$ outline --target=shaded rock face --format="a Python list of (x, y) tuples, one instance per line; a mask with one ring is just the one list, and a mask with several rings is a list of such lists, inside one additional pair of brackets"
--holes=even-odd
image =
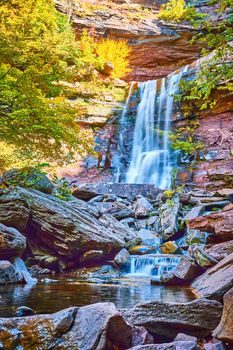
[(205, 251), (211, 256), (215, 259), (219, 261), (225, 258), (230, 254), (233, 253), (233, 240), (229, 241), (227, 241), (222, 243), (206, 246)]
[(123, 313), (124, 317), (128, 322), (138, 326), (143, 326), (154, 335), (165, 336), (172, 338), (182, 331), (189, 335), (197, 336), (200, 337), (210, 335), (218, 324), (222, 313), (222, 306), (220, 302), (203, 299), (198, 299), (194, 301), (186, 303), (166, 303), (158, 301), (154, 301), (136, 305), (132, 310), (124, 310)]
[(223, 299), (224, 303), (223, 315), (222, 316), (221, 321), (217, 328), (215, 330), (213, 334), (213, 336), (220, 340), (221, 340), (228, 343), (233, 344), (233, 288), (232, 288), (225, 294)]
[[(34, 249), (38, 250), (42, 245), (44, 250), (54, 254), (65, 261), (70, 261), (75, 264), (86, 251), (99, 250), (103, 251), (105, 260), (112, 257), (125, 245), (127, 241), (136, 237), (136, 233), (125, 226), (109, 215), (101, 216), (95, 211), (85, 204), (79, 201), (65, 202), (57, 198), (50, 195), (46, 195), (36, 190), (17, 189), (12, 192), (20, 196), (21, 200), (25, 200), (30, 206), (30, 222), (25, 232), (30, 244)], [(0, 203), (8, 198), (12, 209), (16, 205), (14, 200), (10, 201), (12, 193), (0, 197)]]
[(4, 196), (4, 192), (0, 197), (0, 222), (5, 225), (10, 227), (14, 227), (19, 230), (23, 230), (26, 228), (29, 218), (29, 212), (30, 214), (29, 206), (24, 198), (19, 194), (15, 191), (13, 192), (7, 192), (7, 196)]
[(146, 344), (147, 341), (152, 341), (145, 330), (144, 331), (148, 336), (143, 339), (139, 337), (134, 341), (135, 328), (126, 323), (123, 318), (112, 303), (99, 303), (79, 308), (70, 308), (51, 315), (41, 315), (22, 318), (0, 319), (0, 341), (6, 349), (14, 349), (21, 346), (24, 349), (64, 349), (74, 350), (78, 349), (83, 350), (110, 350), (119, 349), (124, 350), (135, 345)]
[(204, 297), (217, 300), (222, 300), (223, 296), (229, 289), (233, 287), (233, 253), (232, 253), (224, 259), (220, 261), (217, 265), (209, 269), (202, 275), (192, 282), (192, 286), (196, 291), (200, 297)]
[[(0, 263), (0, 284), (4, 284), (17, 283), (21, 281), (22, 280), (22, 276), (19, 276), (19, 275), (15, 270), (13, 266), (10, 262), (5, 260), (1, 260)], [(1, 327), (0, 329), (1, 331)]]
[(128, 350), (200, 350), (200, 348), (195, 342), (191, 341), (175, 341), (171, 343), (157, 344), (147, 345), (141, 346), (137, 346), (130, 349)]
[(219, 241), (231, 240), (233, 237), (233, 205), (231, 204), (230, 204), (221, 211), (212, 214), (199, 217), (193, 219), (189, 221), (188, 226), (188, 227), (192, 229), (196, 229), (214, 234), (214, 237)]
[(17, 230), (13, 228), (0, 224), (0, 259), (4, 259), (13, 257), (20, 256), (22, 255), (26, 247), (26, 238)]

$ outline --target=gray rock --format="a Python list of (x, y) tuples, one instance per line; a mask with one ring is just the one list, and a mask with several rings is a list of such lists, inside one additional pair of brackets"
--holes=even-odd
[(134, 203), (133, 209), (134, 209), (136, 217), (143, 217), (148, 216), (148, 215), (152, 210), (153, 212), (153, 207), (149, 201), (144, 197), (142, 195), (138, 195), (135, 202)]
[(229, 289), (233, 287), (233, 252), (231, 254), (214, 266), (206, 271), (204, 274), (194, 280), (192, 287), (196, 289), (196, 291), (200, 297), (203, 297), (218, 300), (222, 300), (223, 296)]
[(35, 314), (34, 309), (33, 311), (30, 307), (24, 306), (20, 306), (22, 307), (18, 307), (15, 312), (15, 316), (17, 317), (21, 317), (30, 316)]
[(197, 207), (193, 207), (191, 210), (184, 218), (185, 221), (188, 221), (201, 215), (205, 210), (203, 207), (204, 206), (195, 206)]
[[(19, 348), (36, 349), (49, 349), (90, 350), (111, 349), (115, 348), (124, 349), (128, 349), (133, 346), (144, 344), (150, 337), (144, 329), (144, 336), (138, 336), (138, 329), (127, 324), (121, 315), (117, 310), (114, 304), (110, 303), (98, 303), (78, 308), (74, 307), (49, 315), (38, 315), (26, 317), (8, 318), (0, 318), (0, 329), (4, 329), (4, 332), (0, 332), (0, 344), (2, 344), (4, 349), (15, 349)], [(133, 335), (136, 331), (136, 336)]]
[(219, 261), (225, 258), (230, 254), (233, 252), (233, 240), (229, 241), (228, 241), (221, 243), (205, 246), (204, 248), (207, 254), (218, 261)]
[(174, 276), (181, 279), (185, 281), (189, 281), (192, 280), (201, 274), (203, 271), (203, 270), (199, 268), (191, 258), (187, 256), (182, 256), (184, 257), (181, 257), (180, 261), (177, 266), (173, 274), (174, 274)]
[(174, 341), (191, 341), (195, 343), (197, 343), (198, 339), (197, 337), (192, 336), (182, 333), (178, 333), (176, 337), (175, 336)]
[(7, 192), (0, 195), (0, 222), (5, 225), (11, 227), (13, 227), (19, 230), (23, 230), (25, 229), (29, 219), (30, 209), (29, 211), (29, 206), (26, 200), (16, 191), (7, 191)]
[(0, 259), (8, 259), (12, 257), (21, 256), (23, 253), (26, 247), (26, 239), (17, 229), (0, 224)]
[(87, 263), (92, 264), (90, 263), (102, 262), (100, 261), (104, 260), (104, 252), (101, 250), (91, 250), (84, 253), (80, 260), (81, 263)]
[(115, 262), (117, 266), (121, 266), (126, 264), (130, 257), (130, 255), (127, 249), (124, 248), (115, 256), (114, 261)]
[(190, 255), (194, 258), (197, 264), (201, 267), (206, 269), (215, 265), (219, 262), (211, 256), (204, 250), (203, 246), (196, 244), (193, 245), (189, 247), (189, 251)]
[(93, 209), (89, 206), (84, 207), (78, 202), (65, 202), (51, 195), (45, 194), (33, 189), (27, 189), (18, 188), (13, 191), (20, 195), (22, 199), (26, 200), (30, 207), (31, 218), (30, 219), (30, 229), (33, 234), (27, 234), (27, 238), (32, 246), (43, 246), (43, 250), (49, 253), (52, 251), (64, 261), (72, 261), (72, 263), (78, 262), (81, 255), (90, 250), (103, 250), (105, 259), (113, 257), (128, 241), (136, 237), (136, 233), (120, 223), (110, 215), (107, 215), (97, 218)]
[(52, 193), (55, 187), (54, 185), (44, 172), (43, 172), (39, 169), (30, 167), (32, 168), (14, 169), (13, 169), (3, 174), (2, 179), (3, 177), (3, 181), (9, 184), (13, 184), (15, 186), (20, 186), (33, 188), (45, 193)]
[(0, 284), (6, 284), (17, 283), (23, 281), (23, 279), (15, 270), (12, 264), (8, 261), (3, 260), (1, 261), (0, 262)]
[(161, 223), (161, 227), (162, 235), (163, 239), (166, 240), (170, 238), (177, 232), (178, 228), (178, 213), (180, 206), (179, 197), (180, 196), (176, 195), (171, 199), (166, 201), (159, 209), (159, 215)]
[(82, 200), (87, 201), (91, 200), (93, 198), (98, 196), (98, 193), (97, 193), (93, 191), (91, 191), (83, 187), (79, 187), (75, 188), (72, 192), (72, 195), (77, 198)]
[(171, 343), (158, 344), (144, 345), (137, 346), (129, 349), (127, 350), (200, 350), (200, 348), (195, 342), (191, 341), (175, 341)]
[(199, 299), (186, 303), (169, 303), (158, 301), (153, 301), (136, 305), (133, 309), (122, 311), (124, 318), (131, 324), (139, 326), (143, 326), (150, 332), (155, 335), (171, 337), (175, 337), (181, 330), (185, 333), (189, 335), (200, 337), (208, 336), (216, 327), (221, 319), (222, 309), (222, 304), (216, 301), (205, 299)]

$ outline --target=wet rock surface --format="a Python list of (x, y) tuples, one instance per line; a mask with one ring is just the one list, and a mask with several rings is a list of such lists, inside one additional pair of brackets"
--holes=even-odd
[(11, 257), (21, 256), (23, 253), (26, 247), (26, 238), (17, 230), (11, 227), (8, 227), (2, 224), (0, 224), (0, 259), (13, 258)]
[(223, 299), (224, 305), (223, 313), (222, 318), (220, 323), (213, 333), (213, 336), (223, 341), (228, 343), (233, 344), (233, 288), (232, 288), (225, 294)]
[(22, 282), (23, 278), (16, 272), (13, 266), (10, 262), (5, 260), (1, 260), (0, 263), (0, 284), (5, 284)]
[(220, 320), (222, 312), (222, 306), (219, 302), (206, 299), (198, 299), (188, 303), (165, 303), (157, 301), (154, 301), (136, 305), (132, 310), (124, 310), (123, 313), (125, 319), (130, 323), (139, 326), (143, 326), (154, 335), (161, 336), (174, 337), (182, 331), (189, 335), (200, 337), (210, 335)]
[(112, 350), (116, 348), (127, 349), (133, 346), (145, 344), (152, 341), (145, 329), (133, 327), (128, 325), (112, 303), (97, 303), (85, 307), (77, 308), (75, 307), (63, 310), (55, 314), (13, 318), (9, 319), (0, 318), (0, 340), (5, 349), (13, 349), (21, 346), (25, 349), (47, 349), (51, 348), (56, 349), (68, 349), (73, 350), (77, 349), (84, 350), (95, 350), (99, 349)]
[(194, 281), (192, 284), (199, 296), (217, 300), (222, 300), (223, 296), (229, 289), (233, 287), (233, 253), (232, 253), (213, 267), (209, 269), (202, 275), (196, 279)]

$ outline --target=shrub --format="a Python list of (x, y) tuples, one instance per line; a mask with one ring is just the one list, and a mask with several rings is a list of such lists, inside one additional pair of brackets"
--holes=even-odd
[(126, 42), (122, 40), (114, 41), (116, 40), (106, 39), (102, 39), (101, 41), (97, 43), (96, 48), (96, 52), (99, 59), (102, 64), (106, 62), (111, 62), (114, 68), (112, 73), (112, 77), (115, 78), (120, 78), (125, 77), (126, 73), (130, 72), (128, 56), (129, 56), (131, 50)]

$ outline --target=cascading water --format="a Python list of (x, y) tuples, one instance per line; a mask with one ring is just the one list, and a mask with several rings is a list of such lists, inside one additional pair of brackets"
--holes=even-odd
[(162, 255), (154, 255), (150, 255), (138, 256), (137, 255), (131, 256), (128, 264), (126, 268), (126, 274), (132, 276), (152, 276), (159, 281), (161, 276), (165, 273), (174, 271), (176, 267), (180, 260), (180, 256)]
[(37, 281), (37, 279), (36, 278), (32, 278), (24, 262), (21, 258), (17, 257), (16, 257), (14, 261), (13, 265), (17, 273), (18, 272), (22, 276), (27, 284), (31, 284), (31, 285), (36, 283)]
[[(150, 81), (139, 83), (139, 96), (140, 102), (138, 105), (135, 125), (134, 130), (132, 152), (130, 164), (126, 173), (125, 183), (153, 184), (160, 189), (167, 189), (171, 187), (172, 163), (172, 158), (169, 140), (169, 135), (171, 123), (171, 118), (174, 111), (174, 97), (179, 88), (179, 83), (183, 74), (187, 71), (188, 67), (187, 65), (176, 74), (172, 74), (167, 77), (160, 80)], [(122, 120), (124, 122), (126, 115), (126, 110), (124, 110)], [(128, 100), (131, 95), (132, 91), (131, 88)], [(126, 107), (127, 108), (129, 102), (127, 102)]]

